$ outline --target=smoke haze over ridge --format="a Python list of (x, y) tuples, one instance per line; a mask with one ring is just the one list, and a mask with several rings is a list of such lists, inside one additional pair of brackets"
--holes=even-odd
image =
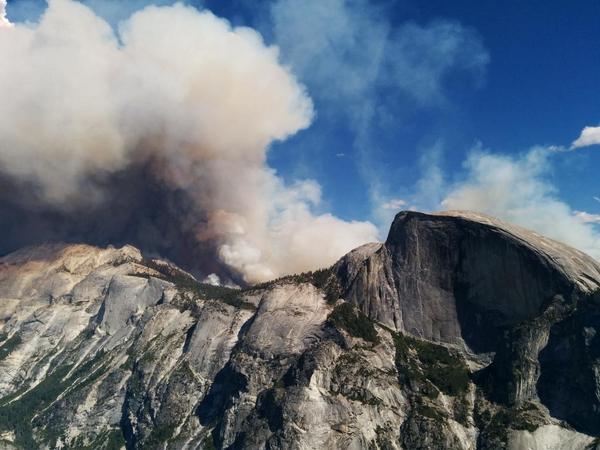
[(313, 105), (303, 86), (279, 63), (277, 47), (267, 47), (258, 33), (248, 28), (235, 28), (212, 14), (178, 4), (168, 7), (146, 7), (121, 24), (117, 33), (88, 7), (71, 0), (51, 0), (39, 23), (0, 27), (0, 61), (11, 61), (0, 73), (0, 163), (3, 169), (0, 209), (1, 252), (7, 252), (17, 246), (49, 240), (82, 240), (99, 244), (128, 242), (170, 258), (202, 273), (212, 273), (248, 282), (261, 281), (285, 274), (328, 265), (348, 250), (377, 238), (377, 229), (369, 222), (346, 222), (331, 215), (315, 213), (321, 200), (320, 186), (314, 180), (299, 180), (287, 185), (265, 162), (269, 145), (311, 125)]
[[(149, 255), (165, 257), (201, 276), (216, 273), (223, 279), (250, 283), (328, 265), (352, 248), (382, 236), (398, 209), (437, 210), (451, 208), (479, 210), (546, 234), (599, 257), (596, 191), (584, 195), (595, 204), (585, 206), (583, 196), (564, 198), (563, 191), (573, 177), (560, 175), (577, 169), (593, 152), (517, 152), (523, 144), (507, 145), (501, 154), (486, 146), (490, 130), (468, 130), (471, 93), (486, 97), (488, 72), (497, 70), (506, 55), (491, 47), (485, 24), (472, 24), (451, 12), (427, 18), (367, 0), (240, 2), (197, 2), (238, 24), (248, 24), (254, 28), (237, 27), (207, 11), (164, 0), (51, 0), (17, 0), (0, 4), (0, 255), (29, 244), (58, 241), (137, 245)], [(585, 127), (570, 149), (595, 145), (599, 127)], [(375, 222), (381, 235), (370, 222), (344, 220), (329, 213)], [(496, 114), (493, 101), (481, 114)], [(245, 5), (248, 16), (240, 20)]]

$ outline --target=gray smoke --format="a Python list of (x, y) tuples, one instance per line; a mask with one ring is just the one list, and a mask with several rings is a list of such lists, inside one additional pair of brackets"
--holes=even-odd
[(39, 24), (0, 26), (0, 61), (11, 61), (0, 70), (0, 163), (3, 172), (0, 211), (1, 251), (42, 240), (82, 240), (94, 243), (134, 243), (205, 274), (213, 273), (254, 283), (284, 274), (328, 265), (351, 248), (377, 237), (375, 226), (364, 222), (346, 222), (328, 214), (314, 214), (320, 200), (320, 187), (314, 180), (299, 180), (287, 185), (265, 162), (270, 143), (284, 139), (311, 124), (313, 105), (305, 90), (279, 61), (277, 48), (265, 46), (260, 35), (250, 28), (234, 28), (214, 15), (178, 4), (170, 7), (147, 7), (120, 25), (118, 33), (86, 6), (71, 0), (51, 0)]

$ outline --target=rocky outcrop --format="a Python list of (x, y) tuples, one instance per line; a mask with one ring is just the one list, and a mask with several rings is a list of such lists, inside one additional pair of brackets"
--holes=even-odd
[(407, 449), (593, 448), (600, 433), (600, 349), (597, 331), (600, 324), (600, 265), (586, 255), (531, 232), (473, 213), (424, 214), (408, 212), (397, 215), (386, 243), (365, 245), (349, 253), (330, 269), (289, 277), (245, 290), (204, 285), (168, 262), (147, 259), (132, 247), (101, 249), (84, 245), (49, 245), (20, 251), (0, 259), (0, 448), (252, 449)]
[(564, 420), (578, 430), (595, 435), (600, 435), (600, 414), (599, 341), (596, 337), (600, 314), (600, 264), (585, 254), (533, 232), (476, 213), (452, 212), (430, 215), (406, 211), (396, 216), (385, 245), (368, 247), (369, 253), (361, 252), (363, 262), (353, 264), (350, 277), (343, 266), (336, 267), (338, 279), (342, 281), (342, 295), (372, 319), (403, 333), (460, 348), (473, 362), (486, 367), (473, 374), (491, 400), (507, 406), (518, 406), (530, 401), (541, 401), (552, 416)]
[(587, 255), (527, 230), (479, 214), (452, 212), (435, 215), (429, 215), (413, 212), (399, 213), (393, 223), (385, 245), (367, 247), (372, 253), (363, 260), (361, 269), (354, 268), (352, 277), (339, 273), (344, 282), (344, 295), (370, 317), (394, 329), (432, 340), (465, 346), (477, 353), (488, 351), (493, 347), (496, 336), (491, 331), (537, 317), (544, 305), (557, 295), (567, 298), (592, 296), (600, 290), (600, 265)]

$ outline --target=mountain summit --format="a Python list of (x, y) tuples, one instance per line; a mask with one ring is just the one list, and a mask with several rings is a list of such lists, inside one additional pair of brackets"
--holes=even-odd
[(403, 212), (397, 214), (385, 243), (368, 244), (349, 253), (330, 268), (290, 276), (242, 290), (206, 285), (167, 261), (145, 258), (135, 247), (111, 248), (60, 244), (26, 248), (0, 259), (0, 448), (187, 449), (582, 449), (600, 448), (600, 264), (583, 253), (522, 228), (474, 213), (450, 212), (435, 214)]

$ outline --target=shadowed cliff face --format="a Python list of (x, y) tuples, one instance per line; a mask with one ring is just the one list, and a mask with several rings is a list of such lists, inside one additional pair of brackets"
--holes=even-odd
[(599, 264), (588, 256), (526, 230), (472, 213), (423, 214), (407, 212), (397, 215), (385, 244), (368, 244), (354, 250), (329, 269), (289, 277), (243, 290), (204, 285), (170, 263), (148, 259), (133, 247), (103, 249), (86, 245), (48, 245), (24, 249), (0, 259), (0, 447), (25, 449), (46, 448), (279, 449), (302, 448), (349, 449), (508, 449), (591, 450), (600, 437), (600, 327)]
[(570, 423), (576, 428), (593, 435), (600, 435), (600, 401), (599, 397), (600, 379), (600, 312), (599, 303), (592, 302), (580, 306), (571, 316), (551, 326), (547, 345), (539, 353), (540, 373), (537, 388), (540, 400), (546, 405), (554, 416)]
[(457, 346), (479, 358), (493, 357), (491, 364), (473, 375), (492, 401), (515, 406), (538, 398), (555, 417), (563, 419), (579, 430), (595, 435), (600, 434), (600, 355), (597, 333), (600, 314), (600, 264), (585, 254), (532, 232), (485, 216), (472, 213), (454, 212), (431, 215), (405, 211), (396, 216), (387, 240), (383, 246), (365, 248), (353, 258), (346, 257), (336, 268), (346, 298), (374, 320), (413, 336)]
[(600, 277), (600, 265), (588, 256), (531, 232), (480, 215), (429, 215), (412, 212), (398, 214), (393, 223), (386, 243), (365, 259), (353, 278), (346, 281), (345, 288), (348, 298), (374, 319), (387, 325), (423, 338), (454, 344), (464, 344), (476, 353), (492, 351), (499, 333), (504, 328), (533, 318), (540, 314), (544, 305), (557, 295), (569, 298), (573, 295), (588, 295), (597, 288)]

